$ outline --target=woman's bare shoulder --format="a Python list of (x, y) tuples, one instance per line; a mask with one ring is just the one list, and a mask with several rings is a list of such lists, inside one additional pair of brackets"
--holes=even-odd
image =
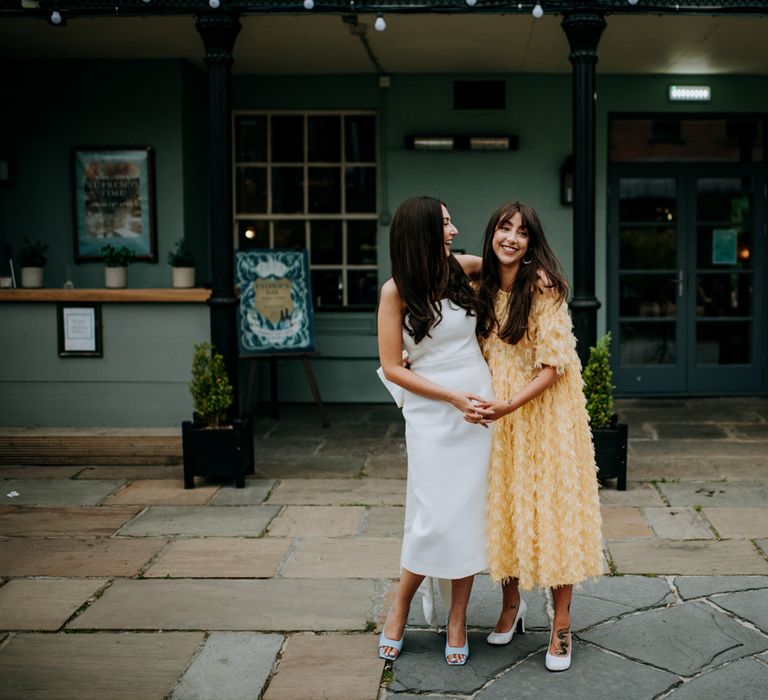
[(382, 302), (386, 302), (399, 305), (403, 305), (403, 302), (398, 289), (393, 279), (391, 278), (381, 286), (380, 301)]

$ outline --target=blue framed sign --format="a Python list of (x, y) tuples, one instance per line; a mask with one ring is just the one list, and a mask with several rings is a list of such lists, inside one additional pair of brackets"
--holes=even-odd
[(262, 249), (245, 250), (235, 254), (235, 281), (240, 290), (240, 301), (238, 309), (238, 331), (240, 354), (246, 356), (314, 351), (315, 343), (311, 289), (307, 251), (297, 251)]

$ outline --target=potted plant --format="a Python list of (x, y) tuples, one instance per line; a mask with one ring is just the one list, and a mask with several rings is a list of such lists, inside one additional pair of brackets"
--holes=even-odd
[(172, 286), (175, 288), (190, 288), (194, 287), (195, 281), (195, 273), (196, 259), (191, 247), (185, 238), (181, 238), (175, 243), (175, 248), (168, 253), (168, 262), (172, 269)]
[(227, 413), (233, 401), (233, 389), (226, 372), (223, 358), (209, 342), (195, 345), (193, 357), (192, 378), (189, 387), (193, 397), (194, 413), (193, 421), (183, 421), (182, 426), (182, 438), (185, 490), (194, 488), (194, 476), (217, 476), (234, 475), (237, 488), (243, 488), (245, 484), (245, 475), (253, 471), (253, 445), (251, 421), (249, 417), (227, 421)]
[(628, 431), (628, 424), (618, 423), (618, 417), (614, 410), (613, 389), (613, 375), (610, 365), (610, 348), (611, 334), (607, 333), (591, 348), (588, 360), (583, 372), (583, 379), (587, 410), (589, 414), (599, 480), (602, 484), (606, 479), (617, 478), (617, 490), (626, 490)]
[(125, 288), (127, 283), (127, 267), (135, 260), (135, 253), (130, 249), (125, 246), (114, 246), (111, 244), (106, 244), (101, 250), (105, 266), (105, 287), (110, 288)]
[(43, 281), (44, 267), (47, 262), (47, 252), (50, 246), (40, 241), (32, 242), (25, 236), (25, 243), (20, 249), (18, 259), (19, 264), (21, 268), (21, 286), (25, 288), (39, 288), (43, 287)]

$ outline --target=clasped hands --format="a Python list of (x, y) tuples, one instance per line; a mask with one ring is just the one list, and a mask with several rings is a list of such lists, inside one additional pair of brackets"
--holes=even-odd
[(510, 413), (514, 410), (514, 406), (508, 402), (503, 400), (487, 400), (481, 397), (468, 393), (459, 393), (451, 402), (456, 408), (464, 413), (464, 420), (470, 423), (482, 425), (486, 427), (496, 420)]

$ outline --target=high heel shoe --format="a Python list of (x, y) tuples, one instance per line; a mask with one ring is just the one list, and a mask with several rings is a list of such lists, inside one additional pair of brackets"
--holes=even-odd
[[(465, 626), (465, 644), (461, 647), (455, 647), (449, 646), (448, 639), (448, 621), (446, 621), (446, 635), (445, 656), (447, 664), (453, 666), (460, 666), (466, 664), (469, 654), (468, 634)], [(452, 661), (449, 657), (452, 655), (460, 655), (464, 657), (458, 661)]]
[(545, 658), (545, 665), (547, 670), (555, 672), (568, 670), (571, 664), (572, 641), (569, 628), (562, 628), (558, 629), (556, 634), (557, 640), (557, 650), (555, 655), (551, 654), (549, 650), (552, 644), (552, 640), (555, 635), (555, 631), (553, 627), (550, 637), (550, 641)]
[(525, 634), (525, 616), (527, 609), (527, 605), (521, 596), (518, 607), (517, 614), (509, 631), (503, 633), (492, 631), (487, 635), (487, 643), (491, 645), (506, 645), (511, 641), (516, 631), (521, 634)]
[[(405, 629), (399, 640), (388, 639), (385, 635), (385, 631), (386, 625), (389, 619), (389, 614), (380, 635), (378, 649), (379, 647), (379, 658), (391, 661), (395, 660), (399, 655), (402, 649)], [(390, 652), (388, 655), (384, 650), (387, 646), (395, 650), (395, 652)]]

